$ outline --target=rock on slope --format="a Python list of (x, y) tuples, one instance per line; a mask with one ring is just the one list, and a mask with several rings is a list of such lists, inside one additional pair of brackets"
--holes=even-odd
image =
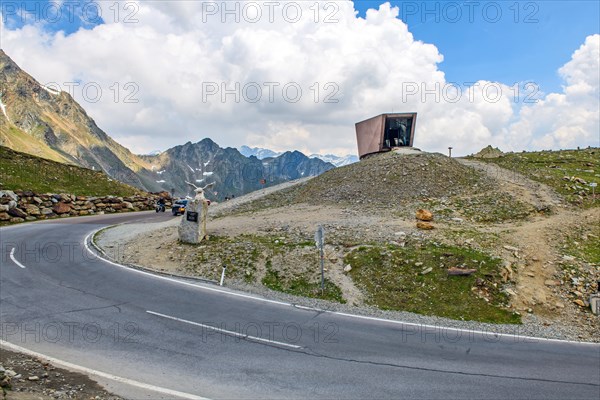
[(482, 149), (477, 153), (473, 155), (473, 157), (478, 158), (496, 158), (500, 157), (504, 154), (500, 149), (492, 147), (493, 146), (489, 145), (488, 146)]

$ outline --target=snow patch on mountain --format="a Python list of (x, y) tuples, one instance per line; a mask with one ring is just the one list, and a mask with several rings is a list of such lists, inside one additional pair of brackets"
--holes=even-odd
[(60, 91), (59, 91), (55, 89), (44, 85), (40, 85), (41, 87), (49, 93), (56, 96), (60, 94)]
[(8, 120), (10, 121), (10, 119), (8, 115), (7, 114), (6, 110), (6, 106), (2, 101), (0, 97), (0, 108), (7, 119)]
[(254, 156), (261, 160), (265, 158), (276, 157), (282, 154), (281, 152), (277, 152), (267, 149), (255, 147), (253, 148), (243, 145), (238, 149), (240, 153), (246, 157)]
[(308, 157), (311, 158), (317, 158), (330, 163), (338, 167), (348, 165), (359, 161), (358, 156), (354, 155), (338, 156), (331, 154), (322, 155), (320, 154), (313, 154)]

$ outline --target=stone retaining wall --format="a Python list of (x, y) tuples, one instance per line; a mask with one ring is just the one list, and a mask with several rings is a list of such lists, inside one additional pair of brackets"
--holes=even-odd
[(71, 194), (39, 194), (29, 191), (17, 191), (1, 190), (0, 195), (0, 224), (69, 217), (73, 216), (96, 215), (108, 213), (153, 210), (157, 200), (161, 197), (165, 198), (168, 209), (171, 204), (170, 196), (166, 191), (158, 194), (136, 195), (130, 197), (104, 196), (95, 197), (89, 196), (78, 196)]

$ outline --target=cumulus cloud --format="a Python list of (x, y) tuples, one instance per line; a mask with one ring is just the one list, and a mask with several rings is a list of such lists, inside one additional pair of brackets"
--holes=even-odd
[(600, 140), (600, 47), (600, 35), (596, 34), (587, 37), (584, 44), (573, 53), (571, 60), (558, 70), (565, 83), (562, 93), (550, 93), (534, 105), (526, 106), (521, 109), (517, 121), (512, 124), (509, 129), (509, 136), (516, 142), (525, 140), (536, 148), (552, 149), (559, 148), (572, 148), (578, 146), (600, 146)]
[(136, 152), (143, 152), (209, 137), (223, 146), (251, 145), (281, 150), (299, 149), (309, 153), (356, 153), (354, 122), (385, 112), (418, 111), (416, 146), (429, 151), (443, 151), (451, 144), (459, 155), (473, 152), (490, 143), (507, 150), (598, 145), (598, 49), (599, 35), (590, 36), (559, 71), (565, 82), (563, 92), (546, 94), (537, 104), (522, 105), (514, 99), (515, 88), (500, 83), (480, 81), (467, 88), (451, 86), (438, 66), (444, 59), (435, 45), (415, 40), (398, 15), (399, 10), (387, 3), (368, 11), (363, 19), (357, 15), (352, 2), (321, 3), (317, 10), (312, 2), (281, 2), (277, 7), (260, 2), (129, 2), (100, 2), (104, 24), (69, 34), (55, 32), (37, 24), (2, 30), (2, 47), (22, 67), (42, 83), (57, 82), (67, 91), (64, 82), (78, 82), (73, 94), (106, 132)]

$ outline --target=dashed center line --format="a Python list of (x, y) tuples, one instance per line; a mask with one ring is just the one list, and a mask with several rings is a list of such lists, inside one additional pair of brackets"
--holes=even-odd
[(291, 344), (267, 339), (243, 334), (238, 332), (223, 329), (212, 326), (199, 323), (163, 314), (147, 310), (146, 312), (149, 314), (164, 318), (173, 320), (208, 329), (212, 331), (217, 332), (247, 340), (254, 341), (292, 348), (297, 349), (303, 348), (300, 346)]

